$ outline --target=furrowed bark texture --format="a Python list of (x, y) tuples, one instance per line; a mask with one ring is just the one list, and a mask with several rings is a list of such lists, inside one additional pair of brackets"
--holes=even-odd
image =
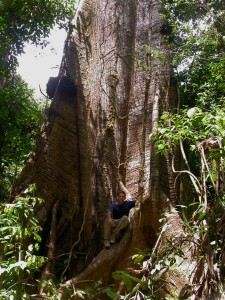
[[(127, 257), (137, 248), (152, 247), (156, 240), (156, 233), (159, 228), (159, 218), (164, 208), (160, 199), (160, 194), (165, 194), (172, 204), (176, 203), (173, 174), (169, 167), (171, 160), (156, 155), (152, 135), (156, 128), (160, 117), (164, 111), (175, 111), (177, 103), (176, 83), (171, 72), (168, 49), (164, 37), (160, 32), (162, 24), (160, 17), (159, 0), (129, 0), (125, 1), (113, 0), (85, 0), (80, 2), (74, 21), (77, 29), (67, 38), (60, 74), (67, 72), (77, 86), (76, 96), (68, 96), (65, 87), (65, 93), (56, 92), (34, 154), (28, 162), (14, 188), (15, 194), (19, 194), (31, 183), (36, 183), (37, 195), (46, 200), (38, 209), (39, 218), (47, 233), (50, 222), (49, 218), (54, 203), (59, 200), (57, 236), (55, 253), (59, 255), (69, 253), (73, 249), (67, 275), (69, 277), (74, 276), (74, 283), (84, 278), (98, 280), (101, 268), (107, 260), (113, 261), (113, 267), (106, 272), (109, 280), (111, 272), (117, 268), (125, 268), (129, 263)], [(123, 240), (123, 246), (118, 260), (109, 257), (118, 250), (116, 245), (111, 249), (107, 257), (107, 250), (103, 250), (85, 274), (80, 272), (102, 248), (103, 222), (106, 210), (111, 200), (116, 194), (120, 179), (139, 203), (139, 211), (134, 219), (134, 225), (131, 238)], [(58, 275), (64, 271), (58, 264)], [(72, 281), (68, 281), (67, 286), (71, 285)]]

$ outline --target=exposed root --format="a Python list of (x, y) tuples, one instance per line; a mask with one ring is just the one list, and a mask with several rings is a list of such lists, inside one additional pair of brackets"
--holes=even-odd
[(111, 278), (112, 271), (115, 264), (119, 260), (126, 249), (131, 239), (131, 235), (132, 231), (131, 227), (129, 226), (126, 231), (123, 237), (119, 243), (112, 246), (108, 249), (103, 249), (86, 268), (81, 273), (69, 280), (63, 285), (58, 294), (60, 299), (67, 294), (72, 290), (74, 285), (80, 285), (84, 284), (84, 281), (97, 281), (101, 280), (104, 282), (108, 282)]

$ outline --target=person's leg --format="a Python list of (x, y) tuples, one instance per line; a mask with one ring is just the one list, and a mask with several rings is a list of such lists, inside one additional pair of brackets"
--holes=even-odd
[(128, 226), (129, 222), (129, 220), (127, 216), (125, 216), (127, 215), (123, 216), (120, 220), (118, 225), (114, 231), (115, 234), (117, 235), (121, 230), (126, 228)]
[(106, 218), (104, 222), (104, 245), (106, 248), (110, 247), (109, 240), (109, 239), (111, 235), (112, 227), (111, 223), (110, 223), (108, 218)]
[(129, 222), (129, 220), (127, 216), (123, 216), (121, 219), (115, 220), (114, 221), (114, 222), (116, 226), (116, 228), (114, 230), (112, 236), (111, 234), (111, 238), (110, 243), (115, 243), (116, 238), (119, 234), (119, 232), (123, 229), (124, 229), (128, 226)]

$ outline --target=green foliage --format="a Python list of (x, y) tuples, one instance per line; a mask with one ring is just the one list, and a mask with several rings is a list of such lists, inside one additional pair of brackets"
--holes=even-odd
[[(225, 139), (225, 109), (219, 105), (215, 105), (210, 111), (199, 107), (194, 107), (190, 109), (185, 109), (181, 110), (179, 114), (172, 114), (166, 113), (162, 116), (156, 133), (155, 134), (156, 142), (155, 144), (159, 152), (163, 153), (167, 155), (169, 149), (171, 149), (176, 146), (179, 145), (180, 141), (186, 142), (186, 144), (190, 145), (190, 150), (198, 153), (198, 146), (200, 142), (209, 138), (219, 138), (224, 145)], [(217, 153), (217, 155), (224, 156), (224, 148), (223, 151)], [(213, 151), (210, 156), (216, 155)]]
[(215, 1), (208, 1), (204, 0), (200, 2), (191, 0), (167, 1), (161, 0), (162, 4), (165, 9), (165, 14), (162, 16), (174, 27), (173, 36), (173, 41), (171, 48), (173, 62), (180, 86), (180, 90), (182, 103), (189, 106), (189, 107), (203, 105), (209, 109), (213, 103), (220, 104), (224, 99), (224, 94), (225, 88), (223, 74), (225, 60), (224, 59), (225, 31), (225, 18), (224, 5), (221, 0)]
[[(175, 271), (179, 266), (180, 259), (184, 256), (181, 246), (178, 242), (174, 243), (174, 241), (168, 241), (166, 249), (159, 254), (141, 250), (131, 257), (137, 269), (130, 268), (126, 271), (117, 271), (113, 273), (113, 278), (124, 283), (126, 292), (126, 296), (120, 295), (117, 299), (134, 299), (157, 300), (161, 299), (160, 292), (165, 284), (171, 284), (165, 280), (164, 277), (165, 272)], [(166, 223), (164, 223), (161, 234), (160, 235), (164, 232)], [(176, 299), (175, 292), (171, 299)]]
[(137, 68), (146, 73), (146, 75), (150, 76), (152, 71), (152, 68), (151, 63), (154, 59), (154, 61), (160, 63), (165, 62), (166, 58), (159, 50), (155, 49), (148, 45), (143, 45), (138, 52), (134, 52), (129, 55), (135, 60), (137, 64)]
[(46, 259), (43, 257), (35, 254), (39, 248), (39, 244), (41, 240), (40, 232), (41, 228), (37, 220), (34, 216), (34, 209), (42, 200), (32, 196), (34, 187), (31, 187), (22, 198), (20, 196), (15, 204), (0, 204), (0, 251), (1, 255), (0, 270), (0, 295), (1, 299), (29, 299), (28, 295), (29, 277), (42, 266)]
[[(193, 242), (192, 258), (198, 262), (194, 272), (194, 285), (198, 283), (198, 288), (192, 290), (193, 295), (197, 295), (201, 298), (215, 298), (219, 293), (220, 280), (219, 275), (219, 266), (222, 266), (220, 276), (223, 276), (223, 247), (224, 241), (221, 223), (224, 228), (224, 192), (225, 184), (224, 177), (225, 139), (225, 111), (224, 107), (225, 93), (224, 75), (225, 61), (224, 57), (225, 33), (225, 14), (223, 1), (219, 0), (214, 1), (172, 0), (167, 1), (161, 0), (165, 13), (163, 17), (173, 28), (173, 43), (170, 44), (174, 70), (179, 83), (180, 106), (177, 114), (164, 113), (162, 117), (157, 131), (154, 136), (157, 151), (165, 155), (174, 154), (174, 150), (179, 146), (186, 166), (186, 170), (176, 170), (177, 177), (183, 173), (189, 174), (193, 184), (196, 199), (189, 199), (192, 215), (192, 219), (186, 223), (186, 238)], [(213, 278), (214, 286), (211, 285), (209, 278)], [(185, 209), (182, 204), (179, 209)], [(210, 259), (214, 264), (209, 264)], [(192, 282), (190, 279), (190, 290)]]
[[(223, 273), (223, 250), (224, 238), (221, 230), (221, 226), (224, 222), (224, 191), (225, 183), (222, 175), (224, 171), (225, 145), (224, 141), (225, 133), (224, 129), (225, 121), (225, 110), (219, 105), (211, 105), (211, 111), (195, 107), (191, 109), (182, 110), (180, 114), (173, 115), (167, 114), (163, 116), (159, 127), (155, 136), (157, 150), (166, 155), (170, 152), (180, 143), (184, 159), (194, 157), (194, 163), (186, 164), (188, 169), (189, 173), (195, 176), (198, 187), (195, 191), (198, 198), (199, 202), (190, 203), (189, 206), (192, 210), (192, 219), (186, 223), (185, 231), (185, 239), (190, 241), (196, 246), (192, 246), (192, 259), (197, 261), (197, 265), (193, 284), (198, 283), (199, 288), (192, 291), (193, 295), (201, 295), (202, 298), (207, 297), (215, 297), (219, 292), (220, 281), (218, 275), (220, 265)], [(214, 278), (214, 286), (210, 287), (210, 278)], [(183, 142), (186, 146), (186, 156), (184, 152)], [(174, 246), (177, 242), (175, 238), (172, 242)], [(208, 262), (213, 259), (213, 266)], [(222, 223), (219, 222), (222, 216)], [(192, 281), (189, 282), (191, 287)], [(190, 202), (194, 199), (189, 199)], [(170, 241), (167, 241), (168, 246)], [(196, 166), (198, 167), (196, 172)]]
[(113, 277), (115, 280), (119, 280), (123, 282), (124, 282), (129, 293), (131, 291), (133, 287), (133, 283), (136, 282), (140, 284), (140, 288), (141, 287), (145, 288), (146, 284), (145, 282), (138, 278), (132, 275), (129, 272), (117, 271), (113, 273)]
[(50, 300), (60, 300), (60, 295), (59, 297), (58, 293), (60, 286), (60, 284), (56, 283), (51, 279), (46, 280), (46, 279), (44, 280), (37, 280), (39, 286), (42, 290), (45, 296), (45, 299)]
[(106, 287), (104, 286), (102, 281), (99, 281), (95, 282), (87, 280), (88, 281), (83, 281), (78, 283), (85, 283), (86, 287), (84, 288), (78, 288), (75, 286), (73, 286), (73, 289), (71, 293), (70, 294), (70, 298), (79, 299), (91, 299), (98, 300), (103, 299), (104, 295), (107, 295), (107, 300), (109, 296), (110, 299), (117, 299), (119, 295), (114, 291), (112, 286), (108, 286)]
[(4, 88), (0, 89), (0, 158), (0, 197), (2, 200), (8, 196), (12, 185), (14, 181), (25, 161), (33, 150), (35, 141), (37, 137), (38, 131), (43, 121), (43, 114), (40, 106), (34, 99), (33, 91), (28, 88), (26, 83), (17, 75), (12, 81), (8, 81), (5, 85)]
[(44, 40), (49, 34), (51, 29), (56, 25), (67, 30), (70, 25), (68, 21), (74, 13), (74, 0), (59, 1), (61, 0), (32, 0), (28, 1), (18, 0), (14, 1), (2, 0), (0, 2), (0, 38), (1, 42), (0, 49), (0, 77), (6, 77), (9, 72), (11, 73), (12, 69), (17, 63), (17, 55), (23, 53), (25, 43), (30, 42), (36, 44), (45, 45), (46, 41)]
[(200, 172), (201, 158), (198, 152), (200, 143), (206, 140), (219, 140), (222, 145), (220, 151), (209, 151), (209, 161), (212, 173), (211, 176), (216, 179), (213, 159), (224, 157), (224, 124), (225, 112), (223, 105), (225, 98), (224, 70), (225, 66), (224, 52), (225, 34), (225, 18), (224, 5), (222, 1), (207, 1), (179, 0), (167, 1), (161, 0), (164, 10), (163, 18), (173, 27), (173, 43), (170, 45), (174, 68), (179, 84), (180, 103), (181, 107), (178, 108), (179, 113), (174, 115), (167, 113), (163, 114), (156, 136), (156, 146), (159, 151), (166, 155), (176, 146), (183, 143), (191, 169), (198, 175)]
[(0, 86), (0, 200), (9, 197), (11, 187), (23, 164), (26, 159), (32, 151), (39, 127), (43, 120), (41, 109), (34, 99), (33, 93), (22, 80), (15, 73), (15, 68), (17, 64), (17, 56), (23, 53), (24, 45), (28, 42), (41, 45), (44, 47), (47, 43), (45, 39), (49, 34), (51, 29), (56, 25), (67, 30), (72, 26), (69, 20), (73, 14), (75, 6), (74, 0), (58, 1), (60, 0), (48, 0), (16, 1), (0, 0), (0, 79), (6, 79), (5, 87)]
[[(219, 241), (217, 233), (210, 222), (206, 222), (206, 215), (208, 214), (205, 209), (204, 205), (197, 203), (191, 203), (190, 206), (197, 206), (195, 217), (190, 221), (184, 224), (185, 234), (181, 235), (171, 232), (170, 238), (164, 236), (164, 232), (171, 226), (168, 222), (171, 217), (175, 213), (179, 213), (179, 210), (172, 209), (170, 212), (166, 212), (159, 221), (163, 224), (156, 244), (162, 240), (163, 244), (159, 251), (156, 245), (152, 252), (141, 250), (131, 257), (136, 267), (130, 268), (126, 271), (117, 271), (112, 274), (114, 279), (124, 283), (125, 287), (125, 291), (123, 295), (119, 295), (118, 299), (126, 300), (130, 299), (160, 300), (165, 292), (165, 285), (169, 286), (170, 293), (162, 299), (171, 300), (180, 299), (176, 292), (176, 286), (173, 286), (173, 277), (178, 270), (181, 281), (184, 276), (184, 282), (189, 277), (189, 285), (188, 287), (191, 292), (190, 296), (202, 295), (202, 298), (210, 293), (208, 289), (204, 290), (204, 284), (209, 285), (210, 278), (214, 278), (214, 287), (217, 292), (216, 282), (218, 279), (218, 271), (217, 267), (221, 262), (221, 257), (222, 241)], [(186, 253), (187, 247), (192, 253), (193, 262), (197, 261), (195, 268), (190, 264), (189, 257), (190, 253)], [(214, 266), (208, 265), (209, 256), (214, 262)], [(194, 284), (191, 280), (195, 278)], [(196, 285), (196, 277), (198, 281)]]

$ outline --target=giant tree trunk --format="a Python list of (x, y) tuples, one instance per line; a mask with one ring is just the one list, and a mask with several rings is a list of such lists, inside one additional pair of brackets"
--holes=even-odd
[[(164, 111), (176, 111), (177, 102), (176, 85), (171, 69), (167, 44), (161, 30), (160, 8), (158, 0), (129, 0), (125, 1), (83, 0), (80, 4), (74, 19), (76, 30), (67, 38), (60, 74), (67, 73), (74, 82), (77, 88), (76, 93), (71, 95), (65, 86), (57, 89), (39, 140), (35, 152), (28, 162), (14, 188), (14, 193), (19, 194), (31, 183), (36, 183), (37, 195), (46, 200), (38, 209), (37, 214), (44, 228), (43, 237), (47, 243), (53, 206), (58, 200), (57, 223), (55, 249), (55, 256), (70, 257), (70, 263), (66, 268), (61, 266), (61, 262), (57, 259), (55, 267), (57, 276), (65, 275), (73, 280), (67, 282), (67, 288), (73, 282), (83, 279), (102, 279), (106, 282), (110, 281), (112, 270), (127, 267), (130, 261), (125, 259), (137, 249), (151, 248), (156, 241), (156, 234), (159, 229), (159, 217), (167, 207), (166, 201), (173, 205), (179, 195), (179, 186), (175, 192), (173, 182), (173, 175), (170, 168), (170, 158), (159, 157), (155, 152), (152, 134), (155, 130), (160, 117)], [(103, 222), (108, 205), (118, 190), (120, 180), (139, 202), (133, 218), (133, 230), (128, 230), (120, 244), (100, 253), (91, 265), (92, 259), (102, 250)], [(88, 264), (87, 270), (83, 271)]]

